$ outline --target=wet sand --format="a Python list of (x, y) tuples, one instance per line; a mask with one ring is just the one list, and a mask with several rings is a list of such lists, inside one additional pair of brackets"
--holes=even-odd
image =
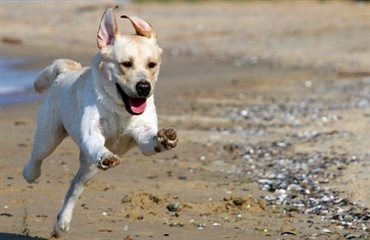
[[(100, 172), (87, 188), (77, 204), (68, 239), (296, 239), (300, 238), (323, 239), (369, 238), (369, 181), (370, 157), (369, 129), (370, 117), (369, 78), (366, 73), (370, 67), (368, 49), (370, 9), (368, 5), (343, 2), (321, 3), (308, 1), (301, 4), (295, 3), (203, 4), (195, 5), (179, 4), (162, 6), (154, 4), (121, 6), (119, 13), (135, 14), (150, 20), (157, 31), (166, 54), (156, 90), (156, 102), (161, 127), (174, 126), (179, 130), (180, 143), (177, 149), (147, 158), (136, 149), (123, 156), (121, 166), (106, 172)], [(40, 102), (31, 102), (18, 105), (1, 107), (1, 130), (1, 212), (0, 239), (48, 239), (68, 186), (78, 168), (78, 149), (70, 139), (66, 139), (44, 163), (42, 176), (37, 183), (29, 185), (22, 179), (21, 170), (29, 157)], [(43, 3), (2, 3), (3, 36), (20, 39), (20, 43), (2, 43), (2, 54), (12, 57), (30, 57), (33, 61), (19, 68), (39, 69), (50, 63), (54, 58), (67, 57), (88, 65), (95, 51), (96, 28), (106, 4), (79, 3)], [(244, 30), (238, 30), (239, 24), (231, 25), (230, 15), (244, 13)], [(278, 175), (285, 169), (288, 188), (277, 184)], [(305, 201), (310, 197), (321, 201), (308, 207)], [(312, 211), (315, 206), (329, 209), (328, 213)], [(304, 191), (292, 193), (293, 183)], [(303, 164), (294, 171), (294, 159)], [(170, 204), (179, 205), (179, 209), (167, 209)], [(306, 179), (290, 180), (305, 175)], [(323, 190), (314, 192), (313, 185)], [(278, 202), (284, 195), (286, 202)], [(81, 36), (92, 36), (88, 40)]]

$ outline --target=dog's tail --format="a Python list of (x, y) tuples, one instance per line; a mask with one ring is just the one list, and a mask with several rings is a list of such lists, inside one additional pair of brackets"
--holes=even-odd
[(81, 67), (80, 63), (78, 63), (72, 60), (66, 59), (57, 59), (59, 60), (54, 60), (52, 64), (47, 67), (43, 69), (37, 78), (34, 83), (34, 88), (37, 92), (41, 93), (48, 90), (49, 89), (51, 85), (60, 74), (70, 71), (79, 69)]

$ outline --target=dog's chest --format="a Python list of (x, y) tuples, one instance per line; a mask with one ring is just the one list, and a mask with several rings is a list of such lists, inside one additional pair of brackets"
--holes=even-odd
[(106, 138), (106, 142), (105, 145), (108, 149), (116, 154), (123, 154), (133, 147), (136, 144), (133, 138), (128, 132), (128, 128), (130, 120), (125, 118), (113, 117), (115, 118), (100, 118), (100, 126)]

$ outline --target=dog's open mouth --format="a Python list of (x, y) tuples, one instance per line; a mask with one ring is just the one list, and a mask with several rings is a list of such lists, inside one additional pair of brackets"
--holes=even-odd
[(138, 115), (142, 114), (145, 110), (146, 106), (146, 98), (137, 98), (129, 97), (123, 90), (120, 86), (119, 84), (116, 84), (117, 89), (122, 98), (123, 101), (125, 105), (126, 110), (131, 114), (134, 115)]

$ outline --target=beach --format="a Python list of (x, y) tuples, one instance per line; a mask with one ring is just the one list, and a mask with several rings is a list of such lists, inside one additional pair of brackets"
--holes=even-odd
[[(178, 130), (179, 144), (174, 150), (148, 157), (143, 156), (137, 148), (122, 156), (121, 164), (117, 168), (99, 172), (77, 203), (67, 239), (215, 239), (368, 239), (370, 235), (370, 139), (370, 4), (347, 1), (277, 1), (177, 3), (146, 3), (140, 4), (117, 2), (59, 2), (1, 2), (1, 56), (10, 59), (26, 59), (12, 64), (12, 68), (24, 71), (38, 72), (57, 58), (70, 58), (87, 67), (98, 50), (96, 46), (96, 34), (101, 15), (108, 6), (118, 5), (117, 18), (122, 14), (136, 15), (150, 22), (156, 31), (164, 54), (155, 96), (160, 127), (174, 127)], [(35, 184), (27, 184), (20, 172), (30, 157), (38, 112), (44, 95), (38, 96), (31, 90), (13, 92), (7, 104), (1, 105), (1, 132), (0, 161), (1, 183), (0, 239), (49, 239), (67, 189), (79, 166), (77, 146), (68, 138), (43, 162), (41, 178)], [(128, 21), (117, 19), (120, 32), (124, 34), (135, 33)]]

